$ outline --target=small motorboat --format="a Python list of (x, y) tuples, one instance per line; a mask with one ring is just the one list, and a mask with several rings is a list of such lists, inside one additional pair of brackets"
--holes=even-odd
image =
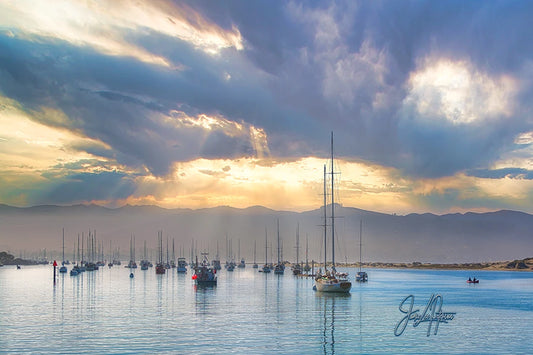
[(479, 280), (475, 278), (473, 279), (469, 278), (467, 281), (467, 283), (471, 284), (475, 284), (479, 283)]

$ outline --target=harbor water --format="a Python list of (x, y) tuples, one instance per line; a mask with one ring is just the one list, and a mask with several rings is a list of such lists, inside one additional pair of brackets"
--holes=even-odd
[[(349, 295), (321, 294), (313, 291), (313, 278), (294, 277), (288, 268), (284, 275), (264, 274), (250, 266), (230, 272), (219, 270), (217, 287), (200, 288), (195, 286), (190, 269), (186, 274), (179, 274), (173, 268), (164, 275), (156, 275), (154, 269), (143, 271), (136, 269), (133, 278), (129, 278), (130, 270), (122, 266), (108, 267), (74, 276), (59, 274), (54, 286), (52, 265), (23, 266), (19, 271), (13, 266), (0, 267), (0, 353), (117, 354), (158, 353), (223, 354), (302, 354), (413, 353), (532, 354), (533, 347), (533, 273), (526, 272), (368, 269), (369, 282), (360, 284), (354, 281), (355, 269), (339, 269), (349, 272), (353, 285)], [(440, 310), (452, 315), (446, 322), (426, 321), (415, 325), (416, 319), (409, 318), (402, 332), (402, 321), (411, 299), (420, 316), (434, 295), (442, 302)], [(480, 280), (479, 284), (467, 284), (466, 279), (474, 276)]]

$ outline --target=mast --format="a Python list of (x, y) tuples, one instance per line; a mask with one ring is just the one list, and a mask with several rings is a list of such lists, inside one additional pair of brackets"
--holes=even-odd
[(306, 233), (306, 266), (308, 266), (308, 236)]
[(299, 222), (297, 225), (296, 243), (296, 264), (299, 264)]
[(360, 221), (360, 257), (359, 268), (359, 272), (361, 272), (362, 262), (362, 218)]
[(64, 254), (64, 228), (62, 228), (62, 237), (63, 241), (62, 248), (62, 261), (64, 264), (65, 259)]
[(254, 264), (256, 264), (256, 240), (254, 240)]
[(326, 272), (327, 268), (327, 201), (326, 180), (326, 165), (324, 165), (324, 269)]
[(279, 219), (278, 217), (277, 224), (277, 231), (278, 247), (278, 264), (280, 264), (280, 242), (279, 225)]
[(332, 204), (331, 213), (331, 217), (332, 221), (331, 225), (332, 235), (332, 268), (334, 272), (335, 270), (335, 233), (334, 222), (335, 218), (334, 213), (335, 206), (334, 199), (334, 171), (333, 148), (333, 132), (331, 132), (331, 206)]
[(267, 230), (267, 229), (265, 226), (265, 264), (268, 264), (268, 257), (267, 253), (268, 249)]

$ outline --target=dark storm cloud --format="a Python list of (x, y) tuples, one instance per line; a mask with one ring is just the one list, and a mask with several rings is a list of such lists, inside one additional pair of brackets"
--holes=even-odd
[(135, 190), (135, 185), (134, 181), (123, 173), (113, 172), (101, 172), (99, 173), (83, 173), (73, 174), (60, 179), (56, 179), (45, 193), (40, 196), (35, 196), (35, 201), (41, 204), (45, 203), (60, 204), (71, 203), (100, 200), (101, 201), (112, 201), (126, 198), (132, 195)]
[[(231, 151), (229, 156), (250, 155), (250, 143), (238, 137), (227, 138), (224, 132), (214, 129), (210, 132), (197, 127), (178, 126), (153, 116), (159, 114), (168, 115), (171, 110), (180, 108), (193, 114), (204, 112), (216, 112), (216, 108), (231, 97), (217, 81), (208, 70), (190, 78), (190, 73), (171, 72), (149, 67), (129, 59), (103, 56), (89, 50), (72, 47), (20, 42), (13, 39), (5, 38), (0, 44), (1, 53), (11, 53), (0, 58), (0, 74), (3, 83), (1, 88), (4, 94), (22, 103), (25, 109), (39, 111), (41, 106), (50, 106), (61, 110), (70, 118), (68, 122), (50, 122), (41, 117), (41, 123), (71, 129), (108, 144), (115, 152), (114, 156), (121, 163), (134, 166), (145, 166), (156, 175), (168, 174), (172, 162), (194, 159), (205, 153), (207, 157), (226, 157), (223, 153)], [(106, 148), (93, 146), (79, 145), (72, 147), (109, 158), (112, 154)], [(232, 142), (231, 146), (223, 146), (224, 142)], [(208, 146), (203, 148), (202, 143), (207, 140)], [(217, 98), (209, 103), (209, 97)]]
[[(358, 156), (398, 168), (409, 175), (434, 177), (452, 175), (456, 172), (473, 167), (485, 166), (510, 150), (515, 136), (533, 127), (529, 102), (531, 95), (531, 69), (527, 70), (533, 56), (533, 44), (529, 39), (533, 33), (533, 4), (529, 2), (483, 1), (411, 2), (350, 1), (329, 3), (319, 2), (245, 2), (217, 3), (190, 1), (189, 5), (224, 27), (236, 23), (245, 41), (245, 54), (253, 64), (273, 76), (268, 85), (278, 101), (300, 113), (295, 124), (288, 124), (279, 117), (268, 117), (279, 122), (279, 126), (270, 123), (268, 133), (274, 141), (278, 135), (286, 135), (296, 139), (305, 139), (308, 144), (299, 146), (326, 148), (324, 131), (334, 130), (339, 153), (349, 156)], [(456, 127), (421, 124), (405, 115), (404, 100), (407, 94), (406, 80), (425, 57), (441, 57), (457, 61), (471, 61), (476, 70), (489, 75), (507, 75), (524, 80), (522, 90), (529, 93), (519, 98), (513, 117), (492, 120), (491, 124)], [(355, 60), (353, 68), (348, 67), (353, 57), (363, 51), (366, 42), (380, 54), (386, 70), (377, 74), (367, 62)], [(351, 76), (345, 91), (342, 77), (336, 78), (339, 91), (328, 97), (324, 93), (329, 71), (343, 69)], [(332, 39), (325, 44), (318, 41), (319, 35), (329, 35)], [(374, 103), (379, 94), (383, 96), (384, 105), (376, 107)], [(329, 16), (333, 22), (329, 27), (323, 24)], [(351, 91), (346, 101), (341, 96)], [(421, 117), (430, 122), (436, 117)], [(303, 150), (297, 153), (304, 155), (310, 152)]]
[[(286, 158), (314, 155), (327, 157), (329, 132), (334, 130), (336, 151), (340, 156), (361, 158), (399, 169), (407, 175), (429, 177), (448, 176), (460, 171), (485, 167), (513, 148), (513, 139), (533, 126), (529, 104), (533, 91), (531, 81), (533, 2), (448, 1), (444, 2), (397, 1), (283, 2), (261, 1), (234, 1), (230, 2), (188, 1), (187, 5), (225, 29), (237, 28), (242, 34), (244, 49), (225, 48), (215, 55), (208, 54), (184, 41), (148, 30), (128, 33), (126, 39), (155, 55), (165, 57), (175, 68), (165, 68), (139, 62), (133, 58), (105, 56), (87, 47), (74, 47), (58, 40), (27, 41), (23, 38), (0, 36), (0, 92), (16, 100), (27, 110), (39, 110), (41, 106), (58, 108), (68, 116), (68, 122), (44, 122), (70, 129), (106, 143), (111, 148), (76, 147), (99, 156), (116, 158), (119, 163), (135, 167), (145, 166), (155, 175), (169, 174), (173, 162), (199, 158), (231, 158), (254, 155), (253, 146), (246, 134), (232, 135), (221, 128), (211, 130), (172, 122), (174, 109), (192, 116), (200, 114), (219, 115), (231, 121), (264, 129), (269, 139), (269, 147), (273, 156)], [(512, 116), (492, 119), (491, 124), (451, 125), (440, 117), (421, 117), (417, 111), (405, 105), (410, 75), (426, 57), (443, 57), (451, 60), (470, 61), (475, 68), (486, 75), (507, 75), (522, 80)]]

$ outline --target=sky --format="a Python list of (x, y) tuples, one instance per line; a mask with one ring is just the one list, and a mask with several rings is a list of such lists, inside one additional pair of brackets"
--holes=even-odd
[(224, 205), (242, 208), (257, 205), (279, 210), (304, 211), (322, 206), (323, 168), (330, 154), (330, 136), (333, 131), (337, 186), (336, 201), (346, 206), (387, 213), (448, 213), (510, 209), (533, 213), (533, 26), (533, 1), (167, 1), (0, 1), (0, 203), (15, 206), (94, 204), (110, 207), (130, 205), (156, 205), (167, 208), (204, 208)]

